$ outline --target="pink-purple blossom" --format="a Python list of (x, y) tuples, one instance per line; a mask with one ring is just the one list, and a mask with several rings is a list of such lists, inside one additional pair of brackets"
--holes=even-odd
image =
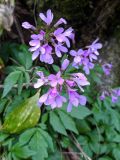
[(111, 101), (114, 103), (116, 103), (117, 102), (119, 97), (120, 97), (120, 89), (119, 88), (117, 89), (112, 89), (108, 91), (107, 90), (103, 91), (100, 97), (100, 101), (101, 99), (102, 101), (107, 97), (111, 97)]
[(70, 55), (73, 56), (73, 61), (72, 66), (78, 69), (80, 67), (82, 67), (86, 74), (90, 74), (90, 70), (94, 68), (94, 63), (93, 61), (98, 59), (97, 57), (99, 54), (98, 49), (101, 49), (102, 48), (102, 44), (101, 43), (97, 43), (98, 39), (96, 40), (89, 46), (86, 47), (89, 48), (84, 50), (82, 49), (78, 49), (78, 51), (72, 50), (70, 51)]
[(73, 106), (78, 107), (80, 105), (85, 105), (87, 100), (86, 101), (86, 97), (82, 95), (80, 95), (76, 92), (77, 91), (69, 88), (68, 91), (69, 98), (69, 102), (67, 108), (67, 112), (71, 112)]
[(63, 89), (69, 96), (69, 101), (68, 99), (69, 106), (67, 110), (70, 111), (70, 107), (72, 110), (72, 106), (78, 106), (79, 104), (81, 105), (85, 105), (86, 103), (86, 97), (78, 93), (78, 89), (79, 87), (81, 91), (84, 91), (83, 87), (88, 85), (90, 84), (84, 74), (79, 72), (80, 73), (72, 73), (68, 75), (70, 76), (64, 76), (64, 72), (67, 68), (70, 62), (68, 59), (65, 59), (62, 64), (59, 72), (55, 74), (51, 74), (48, 76), (44, 76), (43, 72), (39, 72), (37, 73), (39, 77), (37, 81), (34, 85), (34, 88), (39, 88), (46, 85), (47, 86), (49, 87), (48, 91), (43, 95), (41, 96), (39, 100), (39, 104), (40, 106), (43, 104), (51, 106), (52, 109), (62, 107), (63, 103), (67, 102), (66, 97), (62, 95), (63, 93)]
[(58, 108), (62, 107), (63, 103), (67, 102), (66, 101), (66, 98), (60, 95), (56, 88), (51, 88), (48, 92), (40, 97), (39, 102), (40, 107), (42, 104), (49, 105), (50, 105), (52, 109), (57, 108)]
[(106, 76), (107, 74), (107, 76), (110, 75), (112, 68), (112, 64), (106, 63), (102, 65), (102, 68)]
[(56, 84), (63, 85), (64, 81), (64, 80), (61, 76), (61, 72), (59, 71), (56, 75), (52, 74), (48, 76), (48, 79), (51, 87), (56, 87), (58, 85)]
[(62, 24), (67, 24), (67, 22), (64, 18), (60, 18), (56, 23), (54, 26), (55, 27), (57, 27)]
[(102, 44), (101, 43), (97, 43), (99, 39), (96, 39), (91, 45), (87, 46), (89, 54), (90, 52), (91, 54), (91, 52), (97, 55), (99, 55), (98, 49), (101, 49), (102, 48)]
[(22, 25), (22, 27), (26, 29), (30, 29), (35, 30), (36, 28), (28, 22), (23, 22)]
[(35, 27), (28, 22), (26, 22), (22, 23), (22, 26), (26, 29), (31, 29), (33, 30), (33, 34), (31, 35), (31, 39), (29, 43), (30, 47), (29, 51), (30, 50), (33, 54), (32, 55), (32, 60), (34, 60), (38, 57), (40, 61), (46, 63), (51, 64), (54, 62), (53, 55), (54, 54), (56, 54), (58, 58), (61, 57), (62, 57), (63, 53), (67, 53), (68, 52), (68, 48), (71, 46), (71, 42), (75, 43), (74, 42), (74, 32), (71, 26), (69, 28), (65, 30), (64, 28), (60, 27), (59, 26), (59, 25), (64, 24), (64, 25), (68, 23), (67, 22), (64, 18), (60, 18), (53, 26), (52, 24), (53, 18), (54, 16), (50, 9), (48, 9), (46, 13), (47, 14), (40, 13), (39, 16), (42, 21), (44, 21), (47, 26), (47, 27), (43, 28), (46, 30), (40, 29), (37, 28), (39, 27)]
[(49, 10), (48, 9), (45, 17), (45, 14), (41, 13), (39, 15), (42, 20), (49, 26), (52, 22), (53, 18), (53, 14), (50, 9)]

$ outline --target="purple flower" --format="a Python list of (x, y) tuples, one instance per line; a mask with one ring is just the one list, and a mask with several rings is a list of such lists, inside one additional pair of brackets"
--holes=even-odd
[(50, 9), (48, 10), (47, 11), (46, 16), (42, 13), (39, 14), (40, 18), (49, 26), (51, 23), (53, 19), (53, 14)]
[(85, 90), (81, 87), (83, 86), (90, 85), (90, 84), (87, 79), (83, 73), (74, 73), (73, 75), (72, 73), (72, 78), (71, 78), (78, 86), (81, 90), (82, 91), (83, 91)]
[(36, 28), (28, 22), (23, 22), (22, 25), (23, 28), (27, 29), (31, 29), (35, 30)]
[(65, 52), (64, 53), (68, 52), (68, 49), (65, 47), (60, 43), (56, 44), (55, 45), (55, 52), (58, 57), (61, 57), (62, 56), (61, 52)]
[(88, 61), (87, 63), (84, 63), (84, 65), (83, 69), (87, 75), (90, 74), (90, 69), (93, 69), (94, 68), (94, 64)]
[(103, 65), (102, 64), (102, 68), (106, 76), (107, 75), (108, 77), (108, 74), (109, 76), (112, 68), (112, 64), (107, 63)]
[(77, 50), (79, 51), (71, 50), (70, 52), (70, 56), (71, 54), (74, 58), (73, 62), (73, 66), (77, 68), (82, 64), (83, 54), (84, 56), (84, 51), (81, 49)]
[(64, 30), (61, 26), (60, 28), (56, 29), (53, 34), (54, 34), (55, 38), (56, 36), (57, 41), (61, 43), (64, 42), (66, 43), (67, 47), (70, 47), (70, 43), (69, 38), (71, 38), (71, 34), (73, 34), (72, 31), (73, 33), (73, 29), (71, 27), (69, 28), (65, 31)]
[(71, 80), (65, 80), (65, 81), (67, 85), (67, 86), (72, 87), (76, 86), (75, 85), (75, 82)]
[(99, 55), (99, 52), (97, 50), (102, 48), (102, 44), (101, 43), (97, 43), (99, 39), (97, 39), (89, 46), (87, 46), (88, 50), (88, 52), (89, 52), (92, 53), (90, 52), (97, 54), (95, 55)]
[(112, 92), (114, 94), (117, 96), (120, 96), (120, 89), (118, 87), (117, 89), (113, 89)]
[(60, 18), (54, 26), (55, 27), (59, 26), (61, 24), (67, 24), (67, 22), (64, 18)]
[(100, 97), (100, 101), (101, 99), (103, 101), (106, 97), (105, 92), (103, 91)]
[(48, 79), (45, 77), (44, 76), (43, 72), (37, 72), (37, 74), (40, 78), (36, 81), (38, 82), (34, 84), (34, 88), (39, 88), (48, 82)]
[(64, 33), (64, 28), (60, 27), (61, 28), (56, 29), (53, 34), (54, 34), (54, 35), (56, 38), (58, 42), (63, 42), (64, 38), (63, 31)]
[(53, 62), (52, 51), (52, 47), (50, 45), (46, 44), (41, 47), (40, 61), (43, 62), (50, 64), (54, 63)]
[(61, 85), (64, 83), (64, 80), (61, 76), (61, 72), (59, 71), (56, 75), (52, 74), (48, 76), (49, 83), (51, 87), (56, 87), (58, 84)]
[(66, 102), (66, 98), (60, 95), (56, 88), (53, 88), (51, 89), (45, 94), (41, 96), (39, 100), (39, 104), (40, 106), (44, 103), (46, 105), (50, 105), (52, 109), (56, 108), (57, 106), (58, 108), (62, 107), (63, 103)]
[(38, 34), (32, 34), (31, 37), (32, 40), (29, 42), (30, 47), (31, 46), (29, 50), (34, 53), (32, 55), (32, 60), (34, 60), (39, 56), (40, 52), (43, 52), (43, 48), (41, 48), (41, 41), (42, 41), (44, 37), (43, 33), (41, 34), (42, 33)]
[(112, 100), (112, 103), (116, 103), (118, 99), (119, 98), (113, 95), (111, 96)]
[(68, 59), (65, 59), (62, 64), (61, 69), (62, 71), (66, 70), (66, 69), (68, 66), (70, 62)]
[(71, 112), (72, 108), (72, 106), (78, 107), (79, 103), (81, 105), (85, 105), (86, 103), (86, 97), (82, 95), (79, 95), (76, 91), (69, 88), (68, 91), (69, 98), (69, 102), (67, 108), (67, 112)]
[(111, 94), (112, 102), (115, 103), (117, 102), (118, 98), (120, 95), (120, 89), (119, 88), (117, 89), (113, 89)]

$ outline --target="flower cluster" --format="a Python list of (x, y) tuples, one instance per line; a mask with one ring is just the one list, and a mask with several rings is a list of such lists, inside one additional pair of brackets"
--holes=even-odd
[(42, 104), (49, 105), (50, 105), (52, 109), (57, 108), (55, 107), (59, 108), (63, 106), (63, 103), (67, 102), (67, 100), (65, 96), (61, 95), (63, 94), (63, 92), (67, 94), (66, 96), (68, 95), (68, 105), (67, 110), (69, 113), (72, 109), (72, 106), (78, 107), (78, 105), (85, 105), (86, 103), (86, 97), (82, 95), (79, 94), (78, 91), (79, 90), (83, 92), (84, 91), (83, 87), (90, 84), (87, 79), (83, 73), (78, 73), (64, 74), (64, 72), (67, 68), (69, 64), (69, 60), (67, 59), (66, 58), (63, 62), (61, 67), (58, 73), (56, 74), (50, 74), (49, 76), (45, 77), (43, 73), (44, 72), (38, 72), (39, 80), (38, 78), (37, 83), (34, 84), (34, 88), (38, 88), (44, 85), (49, 86), (48, 92), (44, 94), (40, 97), (39, 102), (40, 107)]
[(50, 64), (51, 64), (54, 62), (53, 55), (54, 53), (57, 57), (61, 57), (62, 55), (62, 53), (67, 53), (70, 46), (70, 41), (73, 41), (74, 43), (74, 35), (73, 30), (71, 27), (66, 30), (62, 27), (58, 27), (62, 24), (67, 24), (66, 20), (62, 18), (60, 18), (53, 26), (52, 24), (53, 18), (53, 14), (49, 8), (45, 16), (43, 13), (38, 14), (40, 15), (38, 16), (46, 23), (47, 27), (44, 27), (47, 29), (42, 29), (38, 30), (35, 26), (32, 25), (27, 22), (22, 23), (22, 25), (25, 29), (29, 29), (33, 30), (34, 34), (31, 35), (31, 40), (29, 43), (30, 47), (31, 46), (29, 50), (34, 53), (32, 55), (32, 60), (34, 60), (39, 56), (40, 61), (43, 62)]
[(79, 66), (83, 66), (83, 69), (87, 75), (88, 74), (90, 73), (90, 69), (93, 69), (94, 67), (94, 65), (93, 60), (97, 60), (99, 58), (97, 57), (99, 54), (98, 49), (101, 49), (102, 48), (102, 44), (101, 43), (97, 43), (98, 39), (97, 39), (91, 44), (92, 45), (85, 47), (89, 49), (84, 49), (86, 50), (79, 49), (78, 51), (72, 50), (70, 51), (70, 55), (74, 57), (73, 64), (72, 64), (75, 68), (79, 68)]
[(116, 103), (118, 99), (120, 96), (120, 89), (119, 88), (117, 89), (113, 89), (110, 91), (103, 91), (100, 97), (101, 100), (103, 100), (107, 97), (110, 96), (113, 103)]
[(94, 60), (97, 60), (99, 54), (98, 49), (102, 49), (102, 44), (98, 42), (97, 38), (92, 44), (88, 46), (83, 50), (84, 49), (79, 49), (78, 51), (72, 50), (69, 49), (73, 46), (71, 46), (71, 43), (75, 43), (75, 36), (73, 28), (71, 27), (67, 29), (63, 28), (63, 26), (67, 24), (66, 20), (64, 18), (60, 18), (55, 24), (52, 23), (54, 15), (53, 14), (50, 9), (49, 9), (46, 14), (46, 15), (42, 13), (39, 14), (40, 19), (44, 22), (46, 26), (44, 28), (40, 27), (36, 27), (27, 22), (22, 23), (22, 25), (25, 29), (29, 29), (32, 30), (33, 34), (31, 35), (31, 39), (29, 43), (30, 47), (29, 51), (30, 50), (33, 54), (32, 55), (32, 60), (34, 60), (39, 57), (40, 61), (49, 64), (53, 64), (54, 62), (54, 58), (55, 56), (59, 58), (62, 57), (63, 53), (66, 53), (72, 56), (73, 61), (71, 62), (67, 59), (65, 59), (61, 65), (61, 67), (58, 72), (59, 73), (53, 74), (48, 75), (50, 76), (45, 76), (43, 72), (36, 72), (39, 77), (37, 81), (34, 85), (34, 88), (39, 88), (43, 86), (45, 86), (49, 88), (47, 92), (40, 97), (39, 101), (39, 105), (45, 104), (45, 105), (49, 106), (53, 109), (54, 108), (58, 108), (62, 107), (64, 103), (68, 101), (68, 105), (67, 110), (69, 113), (72, 109), (72, 106), (78, 107), (78, 105), (85, 105), (87, 100), (85, 96), (80, 94), (84, 91), (83, 87), (90, 84), (84, 74), (79, 71), (80, 72), (78, 72), (74, 70), (74, 72), (66, 72), (66, 71), (69, 65), (77, 69), (82, 66), (82, 68), (86, 74), (90, 74), (90, 69), (94, 69)]

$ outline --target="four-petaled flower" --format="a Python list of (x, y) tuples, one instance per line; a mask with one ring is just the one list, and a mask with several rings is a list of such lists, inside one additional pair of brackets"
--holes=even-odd
[(46, 16), (42, 13), (39, 14), (40, 18), (49, 26), (52, 22), (53, 18), (53, 14), (50, 9), (49, 9), (46, 14)]

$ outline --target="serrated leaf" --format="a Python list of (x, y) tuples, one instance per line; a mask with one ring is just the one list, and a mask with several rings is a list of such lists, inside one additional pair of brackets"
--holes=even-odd
[(63, 124), (66, 129), (72, 131), (77, 134), (78, 134), (78, 133), (75, 123), (71, 117), (66, 113), (62, 111), (58, 110), (57, 109), (57, 113), (58, 113)]
[(55, 112), (51, 111), (50, 114), (50, 124), (52, 125), (53, 129), (59, 133), (64, 134), (62, 135), (67, 135), (65, 128), (59, 117)]
[(21, 73), (21, 71), (15, 71), (11, 73), (6, 77), (6, 78), (4, 82), (4, 88), (2, 98), (6, 96), (10, 91), (12, 88), (17, 82)]

